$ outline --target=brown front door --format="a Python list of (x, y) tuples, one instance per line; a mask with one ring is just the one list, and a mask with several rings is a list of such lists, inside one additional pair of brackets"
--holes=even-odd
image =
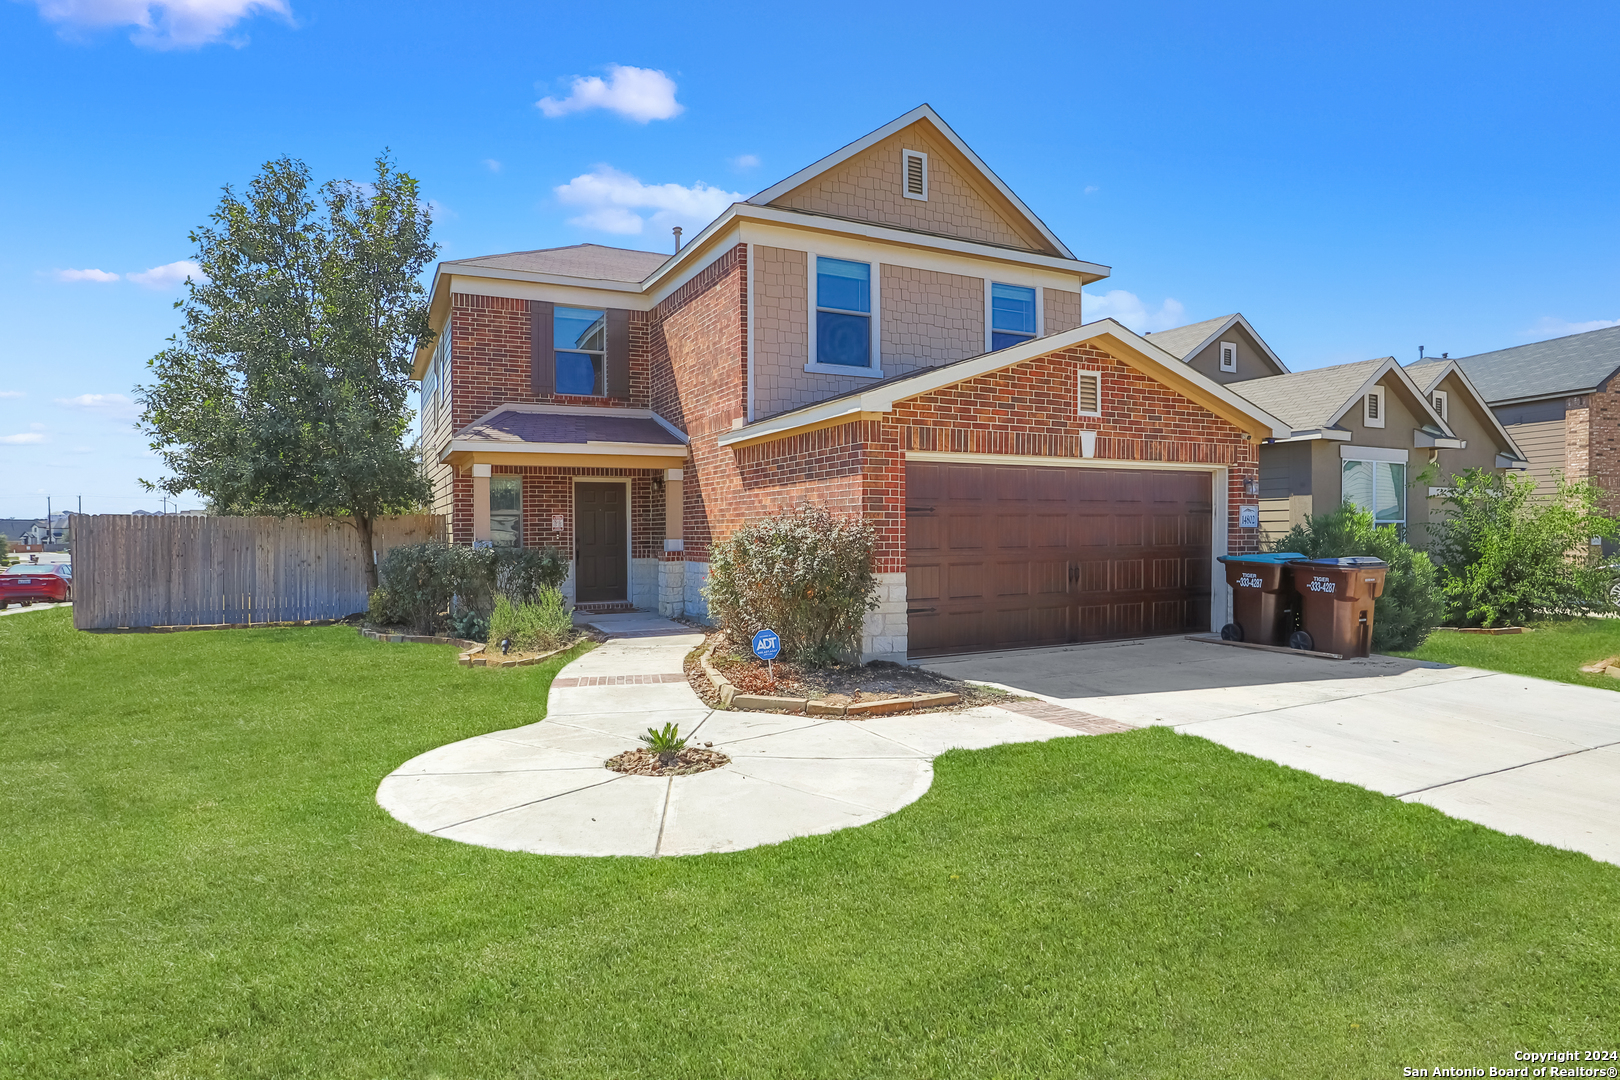
[(576, 528), (576, 602), (582, 603), (627, 601), (627, 567), (626, 485), (618, 483), (578, 483), (575, 488)]
[(908, 650), (918, 656), (1201, 631), (1209, 629), (1212, 502), (1210, 473), (1197, 472), (911, 462), (907, 467)]

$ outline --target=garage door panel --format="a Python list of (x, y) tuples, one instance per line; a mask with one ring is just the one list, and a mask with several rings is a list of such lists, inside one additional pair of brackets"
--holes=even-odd
[(1202, 472), (920, 463), (907, 467), (909, 648), (916, 655), (1103, 640), (1207, 628), (1210, 603), (1210, 475)]

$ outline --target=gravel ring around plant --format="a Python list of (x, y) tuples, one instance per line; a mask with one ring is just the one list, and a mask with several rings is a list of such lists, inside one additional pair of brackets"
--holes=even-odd
[(680, 751), (671, 765), (665, 766), (660, 763), (658, 754), (648, 749), (636, 749), (626, 751), (606, 760), (604, 764), (607, 769), (626, 774), (644, 776), (667, 776), (688, 775), (711, 770), (729, 764), (731, 759), (725, 754), (718, 751), (690, 747)]

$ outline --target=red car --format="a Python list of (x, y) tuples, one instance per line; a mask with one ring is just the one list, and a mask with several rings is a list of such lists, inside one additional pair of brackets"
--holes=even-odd
[(72, 573), (70, 564), (35, 564), (23, 563), (7, 568), (0, 576), (0, 611), (14, 603), (29, 605), (36, 602), (70, 602), (72, 595)]

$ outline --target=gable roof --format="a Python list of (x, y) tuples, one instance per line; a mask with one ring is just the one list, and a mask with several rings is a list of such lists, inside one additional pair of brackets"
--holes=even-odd
[(1261, 439), (1287, 437), (1288, 427), (1276, 416), (1205, 376), (1110, 318), (1049, 336), (1031, 339), (1012, 347), (878, 381), (849, 392), (751, 423), (722, 435), (718, 441), (721, 446), (746, 445), (778, 439), (794, 433), (849, 422), (868, 414), (888, 413), (897, 402), (1011, 366), (1088, 341), (1096, 341), (1133, 356), (1132, 366), (1145, 365), (1155, 370), (1144, 372)]
[(991, 185), (1055, 252), (1068, 259), (1077, 259), (1075, 255), (954, 131), (929, 105), (925, 103), (797, 172), (748, 199), (750, 205), (765, 206), (894, 134), (919, 122), (928, 124)]
[(1488, 402), (1493, 405), (1558, 396), (1592, 392), (1620, 368), (1620, 326), (1616, 326), (1457, 359)]
[(1483, 414), (1500, 439), (1511, 449), (1513, 456), (1522, 461), (1528, 460), (1525, 454), (1498, 418), (1488, 402), (1456, 360), (1442, 359), (1421, 361), (1407, 366), (1405, 371), (1422, 390), (1432, 405), (1434, 389), (1449, 376), (1454, 375), (1458, 382), (1479, 404), (1479, 412)]
[(672, 257), (668, 254), (583, 243), (569, 246), (451, 260), (440, 263), (440, 273), (449, 268), (486, 269), (520, 271), (613, 281), (639, 283)]
[(1288, 373), (1289, 369), (1241, 313), (1234, 313), (1167, 330), (1152, 332), (1147, 335), (1161, 348), (1184, 361), (1200, 352), (1235, 325), (1240, 325), (1260, 347), (1281, 372)]
[(1435, 412), (1427, 395), (1392, 356), (1293, 373), (1228, 383), (1227, 387), (1285, 421), (1298, 434), (1332, 427), (1385, 375), (1393, 371), (1421, 408), (1420, 418), (1431, 421), (1426, 426), (1450, 436), (1452, 432)]

